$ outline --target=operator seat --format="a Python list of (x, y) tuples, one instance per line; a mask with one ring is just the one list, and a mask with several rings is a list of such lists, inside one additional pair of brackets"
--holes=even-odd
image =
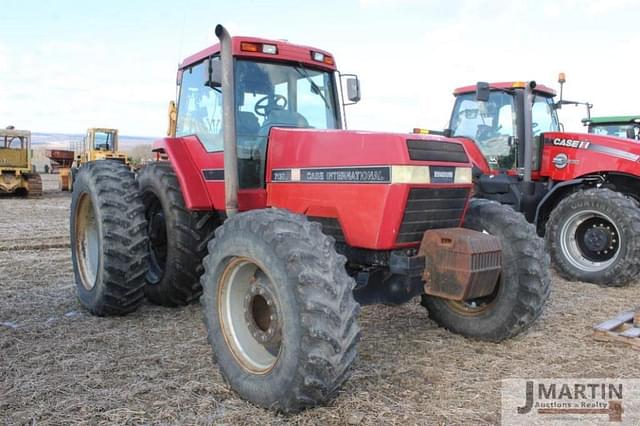
[(251, 112), (247, 111), (237, 111), (237, 133), (241, 135), (247, 135), (256, 136), (260, 130), (260, 126), (257, 116)]
[(310, 127), (308, 122), (304, 116), (297, 112), (286, 110), (273, 110), (267, 117), (260, 129), (260, 136), (267, 136), (272, 126), (273, 127), (283, 127), (306, 128)]

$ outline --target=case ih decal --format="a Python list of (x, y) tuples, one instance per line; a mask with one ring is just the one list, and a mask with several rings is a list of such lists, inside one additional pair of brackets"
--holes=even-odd
[(272, 182), (324, 182), (347, 183), (391, 183), (391, 167), (387, 166), (374, 166), (372, 167), (354, 167), (332, 168), (312, 168), (290, 169), (280, 169), (272, 171)]
[(596, 144), (586, 140), (578, 140), (558, 138), (552, 139), (545, 139), (545, 144), (548, 145), (561, 146), (569, 148), (582, 149), (598, 152), (615, 157), (633, 161), (637, 161), (640, 160), (640, 156), (626, 151), (602, 145)]

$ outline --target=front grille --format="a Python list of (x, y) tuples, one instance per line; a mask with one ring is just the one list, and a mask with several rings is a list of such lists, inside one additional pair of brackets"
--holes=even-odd
[(444, 142), (420, 140), (407, 140), (407, 144), (410, 160), (427, 161), (437, 161), (459, 163), (468, 163), (469, 161), (462, 145), (458, 143), (450, 142)]
[(420, 242), (424, 232), (431, 229), (458, 227), (460, 223), (468, 196), (469, 188), (458, 188), (452, 189), (412, 188), (409, 193), (404, 215), (397, 239), (398, 243)]

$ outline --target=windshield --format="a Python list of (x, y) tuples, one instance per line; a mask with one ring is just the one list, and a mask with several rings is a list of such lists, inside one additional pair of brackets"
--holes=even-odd
[[(235, 78), (236, 126), (239, 176), (241, 188), (256, 188), (264, 186), (264, 174), (268, 134), (272, 127), (283, 127), (329, 129), (341, 129), (334, 73), (307, 67), (299, 63), (257, 62), (253, 60), (236, 59), (234, 66)], [(196, 135), (208, 152), (223, 151), (222, 96), (220, 89), (207, 86), (205, 80), (207, 62), (201, 62), (183, 72), (180, 90), (176, 136)], [(216, 56), (211, 60), (220, 60)]]
[(95, 147), (93, 147), (97, 150), (105, 151), (109, 151), (113, 150), (113, 134), (111, 133), (97, 131), (94, 135)]
[[(475, 93), (469, 93), (457, 96), (450, 124), (452, 135), (470, 138), (474, 140), (493, 169), (511, 169), (516, 167), (516, 155), (517, 121), (514, 94), (503, 91), (492, 91), (487, 102), (477, 101)], [(558, 131), (559, 127), (552, 100), (542, 96), (535, 96), (532, 108), (532, 128), (534, 137), (546, 132)], [(539, 143), (536, 137), (534, 143)], [(538, 151), (535, 146), (534, 152)]]
[(492, 91), (487, 102), (477, 101), (475, 93), (464, 94), (457, 97), (450, 125), (453, 136), (461, 136), (471, 138), (476, 142), (492, 168), (512, 168), (515, 161), (515, 145), (512, 140), (516, 135), (516, 120), (513, 96), (504, 92)]
[(635, 140), (640, 140), (640, 124), (630, 124), (591, 124), (589, 128), (589, 133), (592, 133), (600, 135), (611, 136), (622, 138), (634, 139)]

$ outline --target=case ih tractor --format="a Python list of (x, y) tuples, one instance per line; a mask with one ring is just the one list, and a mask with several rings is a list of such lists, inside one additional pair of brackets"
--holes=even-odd
[[(472, 188), (470, 160), (461, 142), (441, 137), (345, 131), (339, 81), (334, 58), (326, 51), (279, 41), (230, 36), (222, 26), (215, 27), (221, 42), (186, 59), (179, 68), (175, 136), (154, 143), (160, 161), (145, 165), (136, 177), (122, 162), (93, 161), (79, 169), (72, 195), (71, 222), (72, 255), (79, 299), (95, 315), (117, 315), (133, 312), (144, 298), (164, 306), (181, 306), (201, 298), (208, 338), (223, 376), (241, 396), (261, 406), (289, 413), (327, 401), (349, 377), (360, 332), (357, 320), (360, 304), (400, 304), (419, 296), (436, 323), (471, 338), (500, 341), (525, 330), (540, 314), (549, 293), (549, 259), (533, 226), (511, 208), (489, 200), (469, 201)], [(349, 101), (356, 102), (360, 97), (357, 77), (345, 80)]]
[[(625, 285), (638, 275), (640, 264), (640, 147), (638, 142), (595, 134), (563, 133), (557, 117), (557, 109), (566, 104), (584, 104), (590, 110), (591, 104), (561, 100), (554, 103), (555, 90), (532, 82), (509, 82), (505, 83), (485, 83), (459, 88), (454, 91), (455, 101), (449, 126), (442, 134), (455, 138), (464, 144), (474, 166), (475, 196), (506, 204), (523, 213), (537, 228), (539, 235), (545, 236), (552, 260), (560, 274), (566, 278), (613, 286)], [(564, 84), (564, 75), (560, 74), (559, 83)]]

